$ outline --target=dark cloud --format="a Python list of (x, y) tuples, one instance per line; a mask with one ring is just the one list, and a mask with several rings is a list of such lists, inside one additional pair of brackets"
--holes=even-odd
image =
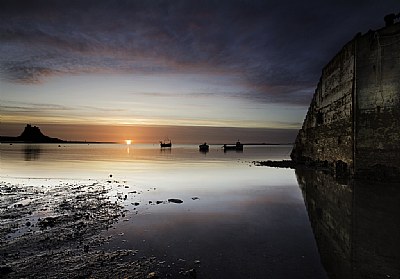
[(241, 75), (245, 84), (250, 89), (246, 94), (250, 97), (269, 102), (307, 103), (319, 77), (322, 66), (349, 40), (358, 32), (383, 26), (383, 15), (396, 11), (398, 4), (397, 0), (377, 1), (271, 1), (209, 0), (205, 1), (183, 0), (116, 1), (106, 0), (73, 1), (43, 0), (30, 1), (10, 0), (0, 0), (0, 68), (3, 78), (15, 82), (40, 82), (44, 77), (58, 74), (84, 72), (121, 72), (142, 73), (216, 71)]
[(0, 108), (3, 113), (12, 114), (20, 114), (31, 113), (29, 114), (36, 113), (41, 113), (48, 112), (50, 113), (56, 111), (69, 111), (73, 110), (73, 108), (61, 105), (55, 104), (32, 103), (17, 102), (9, 101), (3, 101), (1, 105), (0, 103)]

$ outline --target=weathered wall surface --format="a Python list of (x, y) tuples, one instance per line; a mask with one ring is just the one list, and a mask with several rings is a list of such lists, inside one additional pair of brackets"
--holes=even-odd
[(375, 178), (378, 174), (383, 178), (400, 176), (400, 23), (375, 31), (371, 31), (350, 41), (330, 62), (324, 69), (302, 128), (299, 133), (291, 156), (294, 161), (326, 166), (337, 171), (349, 170), (351, 174), (362, 176), (369, 174)]
[(351, 168), (353, 161), (353, 151), (352, 120), (353, 116), (352, 109), (352, 98), (354, 74), (354, 42), (351, 41), (336, 55), (324, 69), (310, 106), (305, 120), (297, 138), (294, 149), (291, 156), (293, 160), (298, 161), (314, 162), (332, 167), (336, 166), (337, 162), (341, 161)]
[(361, 173), (376, 170), (385, 176), (390, 175), (400, 170), (400, 24), (396, 24), (377, 31), (368, 33), (361, 37), (357, 41), (356, 80), (356, 125), (355, 129), (356, 137), (356, 172)]

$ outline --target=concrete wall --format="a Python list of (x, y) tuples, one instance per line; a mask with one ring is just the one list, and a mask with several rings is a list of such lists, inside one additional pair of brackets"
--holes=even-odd
[(350, 174), (354, 174), (364, 177), (368, 175), (375, 177), (379, 175), (383, 178), (400, 176), (400, 23), (375, 31), (371, 31), (364, 35), (359, 35), (347, 44), (343, 48), (324, 68), (302, 128), (299, 133), (291, 156), (294, 161), (324, 166), (328, 167), (337, 173), (347, 169)]
[(302, 128), (298, 135), (292, 155), (292, 160), (313, 162), (335, 168), (337, 162), (340, 161), (346, 164), (351, 169), (353, 162), (353, 136), (352, 132), (353, 126), (352, 96), (353, 92), (354, 70), (354, 42), (351, 41), (335, 56), (323, 70), (322, 74)]
[(386, 176), (400, 170), (400, 24), (396, 24), (377, 31), (370, 32), (361, 37), (357, 40), (356, 81), (356, 140), (356, 168), (358, 173), (368, 172), (374, 170)]

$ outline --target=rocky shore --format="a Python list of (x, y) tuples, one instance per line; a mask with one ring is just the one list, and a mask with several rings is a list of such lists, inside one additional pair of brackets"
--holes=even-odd
[(102, 245), (108, 242), (110, 237), (105, 237), (100, 233), (109, 229), (128, 213), (121, 201), (124, 199), (114, 198), (110, 195), (112, 188), (117, 186), (112, 181), (96, 182), (91, 181), (62, 183), (55, 185), (51, 183), (40, 185), (35, 185), (28, 183), (11, 183), (2, 181), (0, 185), (0, 278), (167, 278), (172, 276), (175, 278), (196, 277), (196, 270), (187, 266), (175, 266), (176, 270), (172, 270), (167, 262), (158, 260), (151, 255), (138, 257), (136, 250), (119, 249), (111, 250), (102, 249)]
[(290, 160), (274, 161), (269, 160), (267, 161), (253, 161), (253, 165), (254, 164), (257, 166), (264, 166), (280, 168), (288, 168), (295, 169), (296, 167), (296, 165), (294, 161)]

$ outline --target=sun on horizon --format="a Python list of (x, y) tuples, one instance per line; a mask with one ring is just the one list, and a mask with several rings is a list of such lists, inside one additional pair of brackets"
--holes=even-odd
[(127, 145), (131, 145), (132, 141), (133, 140), (127, 139), (126, 138), (125, 142)]

